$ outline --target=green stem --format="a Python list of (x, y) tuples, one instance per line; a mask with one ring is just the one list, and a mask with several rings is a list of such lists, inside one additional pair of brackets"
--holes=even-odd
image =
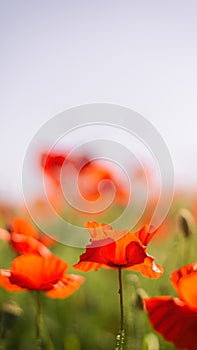
[(125, 337), (124, 324), (124, 310), (123, 295), (123, 291), (122, 274), (122, 270), (120, 266), (118, 269), (119, 291), (120, 299), (120, 325), (119, 332), (116, 337), (116, 346), (115, 350), (123, 350), (124, 348)]
[(35, 320), (36, 332), (36, 343), (35, 350), (40, 350), (41, 348), (41, 342), (40, 325), (41, 309), (41, 302), (40, 297), (40, 293), (39, 290), (36, 294), (36, 316)]
[(122, 274), (122, 270), (120, 267), (118, 270), (119, 287), (120, 303), (120, 331), (123, 331), (124, 329), (124, 314), (123, 297), (123, 291)]

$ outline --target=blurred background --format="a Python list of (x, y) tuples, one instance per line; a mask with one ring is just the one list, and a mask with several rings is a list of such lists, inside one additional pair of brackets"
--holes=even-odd
[(5, 2), (1, 0), (0, 23), (1, 33), (0, 84), (1, 104), (0, 191), (0, 198), (8, 200), (17, 200), (22, 198), (21, 176), (23, 160), (29, 143), (41, 126), (55, 115), (69, 108), (88, 103), (101, 102), (118, 104), (133, 109), (142, 115), (156, 127), (166, 143), (172, 156), (175, 172), (176, 186), (195, 189), (196, 185), (196, 149), (197, 145), (196, 124), (197, 106), (196, 102), (197, 74), (196, 66), (197, 52), (196, 37), (197, 31), (196, 14), (197, 6), (196, 1), (140, 1), (108, 1), (75, 1), (37, 1), (14, 0)]
[[(150, 334), (156, 343), (154, 350), (173, 350), (173, 346), (154, 334), (141, 307), (141, 291), (151, 295), (176, 295), (169, 282), (169, 276), (173, 270), (196, 259), (196, 223), (197, 211), (196, 192), (197, 174), (196, 153), (197, 145), (196, 128), (197, 105), (196, 101), (197, 81), (197, 23), (196, 18), (197, 4), (195, 0), (184, 1), (132, 0), (104, 0), (96, 1), (86, 0), (58, 1), (20, 0), (4, 1), (0, 0), (0, 49), (0, 92), (1, 98), (0, 115), (0, 225), (4, 228), (11, 223), (13, 215), (24, 215), (30, 220), (29, 214), (23, 210), (22, 175), (23, 162), (29, 145), (40, 128), (52, 118), (72, 107), (99, 102), (124, 106), (136, 111), (150, 122), (158, 131), (169, 149), (174, 167), (176, 191), (170, 212), (148, 252), (155, 256), (157, 262), (164, 266), (164, 275), (159, 280), (151, 280), (129, 271), (124, 273), (127, 332), (127, 348), (138, 350), (154, 349), (145, 337)], [(86, 281), (79, 291), (68, 299), (55, 302), (42, 296), (43, 336), (43, 349), (96, 350), (114, 349), (114, 344), (119, 325), (118, 284), (116, 270), (99, 270), (85, 275)], [(109, 222), (123, 212), (128, 200), (128, 178), (120, 178), (103, 163), (93, 163), (88, 149), (67, 162), (68, 169), (77, 171), (86, 160), (86, 166), (82, 169), (79, 187), (85, 198), (92, 203), (99, 196), (97, 184), (104, 179), (109, 181), (102, 190), (111, 195), (110, 180), (117, 189), (114, 206), (105, 213), (82, 213), (71, 211), (62, 197), (62, 189), (59, 176), (60, 170), (73, 139), (69, 139), (64, 148), (46, 156), (44, 147), (38, 150), (37, 168), (44, 173), (48, 194), (48, 201), (56, 212), (72, 224), (83, 226), (88, 219)], [(7, 349), (33, 350), (35, 308), (31, 293), (9, 293), (0, 288), (1, 314), (3, 303), (15, 300), (24, 311), (7, 339)], [(155, 175), (145, 158), (144, 168), (133, 168), (132, 175), (141, 190), (148, 182), (149, 188), (155, 189)], [(69, 262), (69, 272), (84, 250), (58, 244), (51, 247), (52, 252)], [(7, 269), (16, 254), (5, 239), (5, 231), (1, 229), (0, 266)], [(38, 198), (32, 204), (36, 214), (40, 219), (45, 218), (50, 226), (50, 215), (44, 202)], [(160, 193), (155, 192), (150, 199), (139, 224), (148, 223)], [(84, 141), (85, 136), (79, 134), (77, 142)]]

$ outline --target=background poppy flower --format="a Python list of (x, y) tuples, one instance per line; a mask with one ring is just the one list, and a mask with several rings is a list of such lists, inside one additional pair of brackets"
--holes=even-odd
[(52, 181), (54, 185), (58, 186), (62, 185), (60, 183), (61, 176), (60, 176), (62, 169), (64, 165), (69, 165), (69, 164), (73, 166), (77, 169), (80, 169), (83, 164), (87, 163), (88, 159), (86, 155), (81, 154), (75, 155), (71, 155), (69, 150), (68, 150), (61, 152), (55, 151), (47, 153), (45, 152), (41, 154), (40, 161), (41, 168), (43, 169), (45, 173)]
[(96, 161), (90, 161), (85, 164), (81, 169), (79, 173), (78, 182), (79, 190), (84, 198), (90, 201), (95, 201), (100, 198), (99, 185), (102, 181), (107, 180), (104, 184), (103, 190), (107, 193), (107, 192), (112, 190), (112, 186), (114, 186), (115, 195), (114, 202), (123, 206), (127, 204), (129, 199), (130, 189), (127, 184), (121, 181), (117, 181), (117, 173), (103, 162), (98, 160)]
[(11, 233), (13, 232), (15, 233), (22, 234), (26, 236), (29, 236), (36, 239), (42, 243), (46, 246), (50, 246), (56, 243), (56, 241), (50, 237), (45, 234), (41, 232), (39, 232), (29, 223), (27, 219), (20, 217), (16, 217), (12, 220), (11, 229)]
[(24, 218), (19, 217), (15, 217), (12, 221), (9, 227), (9, 231), (7, 231), (7, 235), (5, 235), (5, 230), (0, 232), (4, 232), (4, 235), (1, 233), (0, 238), (4, 240), (9, 241), (12, 247), (20, 254), (37, 254), (43, 256), (49, 256), (51, 253), (47, 246), (53, 244), (56, 242), (42, 233), (37, 232), (33, 226)]
[(31, 254), (32, 255), (22, 255), (13, 260), (10, 270), (0, 270), (0, 285), (4, 288), (9, 291), (18, 291), (23, 289), (28, 290), (44, 291), (49, 297), (56, 298), (64, 298), (68, 296), (74, 292), (84, 281), (84, 277), (76, 275), (66, 275), (67, 267), (68, 269), (67, 263), (60, 259), (54, 255), (47, 257), (43, 257)]
[(197, 262), (183, 267), (173, 272), (171, 276), (171, 281), (178, 294), (179, 298), (175, 298), (168, 296), (155, 297), (143, 300), (151, 323), (156, 331), (162, 335), (163, 335), (166, 340), (174, 343), (177, 348), (181, 349), (196, 350), (197, 338), (197, 334), (196, 332), (197, 326)]
[(75, 268), (80, 270), (86, 272), (92, 269), (96, 270), (101, 267), (108, 267), (116, 269), (120, 268), (139, 271), (147, 277), (159, 277), (162, 273), (162, 268), (158, 265), (154, 264), (154, 258), (146, 253), (146, 246), (149, 242), (155, 233), (149, 233), (147, 225), (141, 230), (135, 233), (130, 232), (126, 230), (113, 230), (111, 226), (104, 224), (99, 224), (95, 222), (88, 222), (86, 225), (91, 237), (91, 243), (86, 248), (86, 252), (80, 256), (80, 261), (74, 265)]
[(67, 157), (67, 153), (63, 154), (64, 153), (58, 153), (52, 152), (50, 153), (44, 153), (41, 155), (40, 164), (44, 171), (50, 178), (54, 183), (54, 184), (59, 186), (60, 176), (60, 172), (63, 165)]

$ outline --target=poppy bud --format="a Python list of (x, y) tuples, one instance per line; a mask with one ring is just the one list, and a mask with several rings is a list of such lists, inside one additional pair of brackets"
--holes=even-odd
[(143, 301), (143, 299), (148, 298), (148, 296), (144, 289), (140, 288), (137, 288), (133, 299), (133, 305), (134, 305), (136, 309), (141, 310), (145, 309), (144, 308)]
[(21, 314), (22, 313), (22, 309), (13, 301), (12, 300), (3, 304), (1, 310), (1, 337), (2, 339), (5, 338), (7, 331), (9, 331), (14, 325), (17, 319)]
[(135, 274), (128, 274), (127, 276), (127, 280), (136, 288), (138, 288), (140, 285), (140, 281), (139, 277)]
[(151, 333), (150, 333), (146, 335), (143, 342), (143, 349), (148, 350), (159, 350), (160, 346), (159, 348), (159, 343), (158, 338), (155, 334)]
[(186, 238), (190, 237), (192, 233), (192, 226), (194, 222), (193, 216), (192, 215), (189, 210), (183, 208), (179, 210), (178, 217), (178, 225), (184, 236)]

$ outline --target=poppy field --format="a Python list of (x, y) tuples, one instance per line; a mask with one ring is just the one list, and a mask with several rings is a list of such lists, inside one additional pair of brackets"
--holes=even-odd
[[(128, 202), (129, 193), (128, 184), (123, 182), (104, 162), (88, 160), (88, 155), (80, 155), (70, 160), (65, 152), (43, 153), (39, 157), (38, 167), (45, 177), (48, 203), (41, 196), (33, 199), (31, 209), (35, 216), (39, 216), (54, 234), (41, 230), (23, 202), (19, 206), (1, 203), (0, 210), (0, 301), (1, 314), (0, 333), (0, 349), (37, 350), (41, 349), (54, 350), (105, 350), (166, 350), (181, 349), (196, 350), (197, 300), (197, 268), (196, 255), (197, 235), (195, 195), (176, 190), (166, 218), (155, 230), (151, 223), (151, 217), (157, 203), (157, 194), (149, 199), (143, 213), (134, 228), (128, 229), (129, 219), (121, 223), (121, 227), (111, 224), (116, 216), (121, 215)], [(74, 170), (80, 174), (78, 178), (79, 191), (89, 205), (84, 211), (75, 209), (66, 202), (62, 190), (60, 173), (65, 162), (67, 166), (65, 176), (71, 179)], [(69, 237), (75, 234), (73, 230), (57, 235), (50, 217), (48, 202), (57, 215), (74, 226), (82, 228), (88, 238), (85, 245), (74, 246), (65, 244), (64, 235)], [(102, 212), (98, 186), (103, 180), (102, 191), (106, 196), (111, 195), (111, 182), (116, 189), (113, 205), (108, 209)], [(140, 169), (134, 169), (133, 176), (139, 188), (143, 186), (144, 177)], [(153, 186), (155, 181), (149, 169), (145, 167), (146, 181)], [(96, 202), (98, 206), (96, 214), (89, 210)], [(130, 216), (135, 215), (131, 210)]]

